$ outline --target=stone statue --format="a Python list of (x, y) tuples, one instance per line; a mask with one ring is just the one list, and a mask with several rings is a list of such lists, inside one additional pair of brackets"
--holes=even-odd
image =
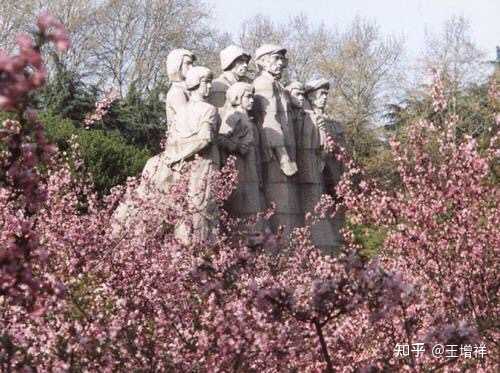
[[(242, 49), (234, 45), (230, 45), (220, 52), (220, 56), (221, 68), (223, 72), (218, 78), (214, 80), (212, 91), (210, 98), (210, 103), (219, 108), (226, 106), (226, 92), (230, 86), (237, 82), (245, 82), (249, 83), (251, 82), (246, 75), (248, 68), (248, 64), (251, 58), (249, 54)], [(230, 108), (230, 104), (226, 107)]]
[[(327, 135), (334, 136), (332, 129), (332, 124), (325, 112), (330, 84), (326, 79), (316, 79), (307, 83), (305, 89), (308, 103), (311, 109), (306, 111), (302, 127), (298, 132), (298, 164), (299, 170), (298, 175), (301, 192), (301, 203), (304, 213), (312, 212), (320, 199), (321, 195), (328, 192), (332, 195), (334, 185), (331, 190), (327, 184), (328, 175), (326, 165), (328, 159), (333, 160), (334, 156), (328, 153), (325, 147)], [(312, 239), (314, 244), (319, 247), (332, 249), (338, 247), (341, 241), (337, 219), (324, 218), (319, 220), (311, 226)]]
[(238, 172), (238, 183), (237, 187), (228, 200), (226, 206), (227, 211), (233, 216), (243, 218), (250, 217), (265, 210), (265, 204), (262, 189), (262, 182), (259, 133), (257, 128), (248, 115), (254, 104), (254, 89), (249, 83), (237, 82), (227, 89), (227, 98), (231, 108), (225, 112), (219, 132), (220, 136), (219, 140), (222, 150), (237, 157), (236, 164)]
[(216, 139), (220, 120), (217, 109), (207, 101), (211, 91), (212, 73), (208, 68), (196, 66), (190, 69), (186, 74), (185, 86), (189, 93), (189, 102), (178, 110), (175, 120), (170, 130), (165, 149), (165, 164), (174, 172), (180, 172), (184, 165), (188, 165), (190, 173), (188, 187), (187, 199), (190, 215), (188, 220), (182, 219), (175, 228), (175, 237), (185, 244), (199, 243), (212, 239), (217, 226), (218, 218), (218, 209), (214, 199), (213, 190), (213, 180), (216, 172), (220, 167), (220, 157)]
[[(211, 87), (212, 75), (211, 71), (204, 67), (193, 67), (186, 72), (185, 86), (190, 98), (186, 104), (176, 108), (175, 120), (172, 122), (164, 151), (158, 155), (149, 159), (144, 168), (140, 184), (134, 194), (141, 199), (160, 196), (161, 203), (171, 203), (167, 194), (171, 186), (180, 181), (183, 170), (189, 169), (188, 191), (186, 196), (189, 214), (185, 219), (179, 219), (174, 232), (176, 239), (185, 244), (200, 243), (211, 239), (218, 223), (218, 209), (214, 200), (212, 184), (215, 172), (220, 168), (220, 158), (216, 138), (220, 119), (216, 108), (207, 102)], [(136, 206), (132, 201), (126, 199), (116, 210), (113, 216), (114, 220), (113, 230), (116, 234), (134, 228), (129, 225), (133, 217), (139, 212), (140, 206)]]
[(167, 124), (169, 128), (175, 117), (176, 112), (188, 102), (189, 96), (184, 83), (187, 72), (193, 65), (193, 64), (196, 59), (195, 55), (191, 52), (185, 49), (174, 49), (167, 55), (167, 74), (171, 84), (171, 86), (167, 94), (166, 101), (166, 106)]
[[(173, 125), (176, 115), (182, 108), (186, 106), (189, 100), (189, 94), (185, 84), (186, 73), (191, 69), (196, 58), (193, 53), (185, 49), (175, 49), (167, 55), (167, 69), (168, 77), (172, 83), (168, 91), (166, 101), (167, 123), (167, 137), (169, 136), (168, 132)], [(166, 193), (168, 188), (173, 183), (171, 170), (164, 164), (165, 156), (163, 152), (147, 160), (142, 173), (142, 179), (137, 191), (140, 196), (145, 198), (147, 192), (146, 189), (152, 189), (156, 192)]]
[(254, 81), (255, 95), (255, 101), (254, 116), (260, 130), (263, 167), (263, 180), (265, 197), (268, 204), (275, 203), (275, 213), (271, 220), (271, 224), (274, 231), (280, 226), (286, 228), (284, 232), (287, 236), (293, 228), (301, 225), (302, 219), (296, 180), (293, 176), (297, 173), (295, 135), (293, 125), (289, 123), (288, 112), (289, 100), (288, 96), (279, 80), (286, 65), (286, 49), (278, 45), (266, 44), (258, 48), (255, 54), (256, 63), (260, 72)]
[[(301, 130), (303, 126), (305, 113), (304, 109), (305, 97), (305, 89), (302, 83), (297, 81), (293, 81), (286, 86), (286, 90), (289, 95), (289, 111), (288, 109), (290, 123), (292, 123), (294, 130), (296, 142), (297, 150), (297, 158), (298, 154), (300, 145), (300, 139), (299, 135)], [(298, 163), (296, 167), (299, 167)]]
[[(306, 215), (314, 210), (322, 195), (327, 193), (336, 198), (334, 189), (340, 178), (342, 166), (327, 148), (329, 136), (341, 144), (343, 139), (342, 126), (330, 119), (325, 112), (330, 84), (324, 79), (313, 80), (304, 85), (296, 81), (290, 83), (285, 89), (279, 81), (287, 64), (286, 49), (278, 45), (264, 44), (256, 50), (255, 59), (259, 72), (252, 86), (246, 76), (250, 55), (232, 44), (220, 52), (222, 74), (212, 83), (212, 73), (205, 67), (192, 67), (196, 56), (184, 49), (177, 49), (168, 54), (167, 69), (172, 85), (168, 93), (166, 103), (169, 128), (164, 152), (149, 159), (144, 168), (141, 181), (135, 193), (139, 201), (157, 196), (160, 206), (175, 207), (168, 196), (169, 188), (182, 179), (183, 172), (189, 169), (186, 199), (185, 212), (174, 228), (175, 237), (184, 244), (197, 244), (210, 241), (218, 227), (219, 213), (213, 190), (215, 178), (221, 165), (228, 155), (235, 155), (238, 174), (238, 184), (225, 206), (231, 216), (243, 219), (253, 217), (274, 204), (275, 212), (271, 219), (271, 227), (275, 233), (283, 226), (285, 240), (295, 227), (310, 224), (313, 243), (320, 248), (333, 249), (341, 244), (340, 228), (343, 221), (342, 213), (333, 218), (305, 219)], [(141, 207), (131, 199), (124, 202), (116, 209), (114, 230), (133, 229), (130, 222)], [(249, 228), (258, 236), (264, 228), (265, 222)]]

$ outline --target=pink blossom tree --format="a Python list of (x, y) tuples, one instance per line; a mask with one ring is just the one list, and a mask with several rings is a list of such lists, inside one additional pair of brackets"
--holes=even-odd
[(56, 147), (47, 143), (42, 124), (38, 121), (36, 113), (30, 106), (29, 94), (43, 85), (46, 78), (46, 72), (40, 52), (43, 45), (51, 40), (59, 51), (65, 51), (69, 46), (69, 41), (61, 23), (47, 14), (42, 14), (37, 21), (38, 30), (35, 35), (36, 43), (29, 35), (23, 34), (18, 36), (19, 53), (11, 57), (0, 50), (0, 109), (12, 112), (14, 117), (3, 122), (0, 131), (0, 139), (4, 145), (1, 149), (0, 196), (1, 211), (0, 222), (2, 229), (0, 236), (1, 247), (0, 256), (0, 296), (6, 295), (21, 302), (28, 302), (31, 306), (37, 301), (31, 292), (43, 289), (45, 279), (33, 276), (32, 257), (44, 262), (47, 253), (39, 243), (39, 233), (37, 229), (37, 213), (46, 200), (47, 192), (40, 169), (49, 165)]
[[(0, 366), (3, 371), (33, 370), (48, 371), (232, 371), (255, 372), (381, 371), (494, 370), (497, 346), (498, 282), (498, 190), (490, 178), (490, 165), (498, 155), (495, 136), (485, 153), (479, 153), (472, 138), (457, 141), (453, 133), (454, 117), (446, 115), (446, 104), (433, 106), (442, 114), (444, 129), (428, 122), (415, 123), (407, 144), (391, 143), (403, 186), (389, 192), (364, 179), (352, 161), (331, 141), (328, 146), (345, 162), (346, 170), (336, 192), (337, 199), (323, 197), (311, 218), (345, 209), (349, 220), (383, 227), (388, 233), (381, 253), (371, 260), (359, 254), (360, 248), (350, 231), (344, 230), (345, 245), (336, 256), (326, 255), (312, 245), (308, 228), (296, 229), (289, 244), (265, 230), (260, 236), (250, 236), (240, 228), (248, 225), (221, 212), (217, 240), (201, 245), (182, 245), (172, 234), (177, 222), (189, 220), (185, 177), (166, 194), (150, 193), (145, 199), (134, 198), (135, 179), (100, 200), (84, 177), (72, 174), (65, 161), (57, 157), (43, 135), (43, 126), (29, 108), (28, 93), (43, 83), (36, 74), (44, 69), (36, 46), (22, 39), (20, 56), (0, 58), (0, 93), (2, 109), (12, 110), (17, 117), (2, 124), (2, 175), (0, 191)], [(428, 351), (431, 343), (462, 345), (485, 343), (490, 352), (483, 359), (433, 358), (430, 354), (395, 356), (396, 345), (424, 343)], [(131, 224), (118, 235), (112, 228), (112, 213), (125, 194), (138, 209)], [(216, 194), (220, 208), (238, 182), (234, 162), (229, 161), (217, 177)], [(68, 43), (59, 23), (45, 14), (38, 23), (40, 41), (52, 40), (64, 48)], [(250, 220), (268, 218), (268, 213)]]
[(115, 89), (112, 88), (105, 92), (104, 96), (96, 102), (95, 107), (95, 111), (91, 113), (87, 113), (84, 119), (85, 128), (90, 128), (95, 122), (99, 121), (108, 113), (109, 109), (114, 101), (116, 101), (119, 97), (119, 92)]

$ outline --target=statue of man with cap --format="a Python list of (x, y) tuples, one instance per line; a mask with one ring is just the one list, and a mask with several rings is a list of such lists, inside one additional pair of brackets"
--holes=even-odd
[(247, 77), (248, 65), (251, 58), (249, 54), (239, 47), (231, 44), (220, 52), (220, 59), (222, 74), (216, 79), (213, 82), (212, 92), (210, 98), (210, 103), (219, 108), (226, 106), (226, 93), (229, 87), (238, 82), (251, 83), (250, 79)]
[[(333, 194), (335, 185), (332, 185), (329, 181), (331, 177), (326, 166), (330, 162), (334, 160), (334, 155), (329, 153), (326, 148), (327, 136), (331, 136), (336, 140), (334, 125), (325, 112), (330, 84), (327, 80), (322, 78), (309, 81), (305, 87), (305, 91), (310, 110), (306, 110), (306, 114), (302, 127), (298, 133), (298, 163), (299, 171), (298, 176), (301, 192), (301, 203), (304, 215), (312, 211), (324, 193)], [(327, 249), (335, 249), (341, 245), (341, 237), (339, 231), (342, 221), (337, 215), (334, 219), (314, 217), (314, 221), (310, 222), (313, 243), (317, 246)], [(335, 177), (340, 177), (339, 171), (335, 171)]]
[(295, 227), (300, 226), (302, 222), (297, 185), (294, 176), (297, 172), (295, 135), (293, 125), (289, 120), (288, 113), (289, 97), (279, 80), (286, 65), (286, 49), (280, 46), (271, 44), (265, 44), (258, 48), (255, 54), (255, 58), (259, 73), (254, 82), (255, 94), (254, 117), (259, 127), (261, 136), (263, 179), (265, 197), (268, 205), (275, 204), (275, 213), (271, 220), (272, 227), (276, 230), (280, 225), (285, 228), (285, 237)]

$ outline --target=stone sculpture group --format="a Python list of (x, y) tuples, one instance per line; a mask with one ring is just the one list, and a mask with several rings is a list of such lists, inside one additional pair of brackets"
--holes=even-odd
[[(246, 76), (252, 56), (233, 44), (220, 52), (222, 73), (215, 81), (209, 68), (194, 65), (197, 57), (186, 49), (174, 49), (167, 58), (167, 70), (171, 85), (166, 98), (166, 107), (168, 128), (165, 150), (148, 161), (143, 171), (141, 182), (135, 193), (146, 199), (152, 184), (156, 193), (164, 193), (179, 180), (183, 167), (189, 164), (189, 175), (187, 199), (191, 213), (189, 222), (179, 221), (175, 229), (176, 238), (185, 244), (199, 244), (210, 240), (217, 227), (219, 212), (213, 193), (214, 177), (229, 155), (235, 156), (239, 183), (224, 207), (233, 217), (250, 218), (274, 205), (274, 213), (267, 228), (261, 221), (252, 228), (259, 230), (269, 228), (275, 232), (280, 228), (286, 238), (294, 228), (310, 224), (313, 243), (320, 247), (333, 249), (339, 246), (341, 241), (339, 232), (342, 217), (316, 219), (312, 224), (306, 218), (307, 212), (312, 212), (323, 194), (332, 192), (340, 176), (341, 166), (327, 148), (328, 140), (342, 141), (342, 127), (330, 120), (325, 112), (330, 84), (326, 79), (315, 79), (305, 84), (295, 81), (284, 87), (280, 81), (287, 64), (286, 49), (278, 45), (265, 44), (256, 50), (254, 57), (258, 72), (253, 82)], [(138, 208), (126, 201), (120, 205), (115, 213), (116, 226), (127, 229), (127, 222)]]

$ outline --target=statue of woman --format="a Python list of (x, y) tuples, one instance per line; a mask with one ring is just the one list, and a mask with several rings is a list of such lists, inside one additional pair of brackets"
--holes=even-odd
[(216, 108), (207, 101), (211, 91), (212, 73), (208, 68), (196, 66), (190, 69), (186, 74), (185, 85), (189, 95), (189, 101), (177, 111), (175, 119), (170, 129), (164, 153), (164, 164), (172, 170), (173, 176), (172, 180), (175, 181), (184, 166), (188, 166), (189, 174), (187, 201), (189, 212), (179, 222), (175, 228), (175, 236), (181, 243), (188, 244), (206, 242), (213, 237), (218, 221), (218, 210), (213, 191), (213, 182), (216, 172), (220, 167), (220, 158), (216, 139), (220, 119)]
[(167, 55), (167, 74), (170, 81), (171, 85), (166, 98), (166, 109), (167, 121), (169, 129), (175, 117), (176, 112), (182, 107), (186, 105), (189, 99), (189, 95), (184, 83), (186, 75), (196, 59), (195, 55), (187, 49), (174, 49)]
[[(154, 157), (150, 158), (144, 168), (140, 184), (135, 191), (136, 196), (142, 199), (165, 197), (157, 199), (162, 203), (171, 204), (172, 202), (168, 195), (170, 187), (181, 179), (181, 175), (186, 165), (189, 172), (187, 203), (189, 211), (184, 211), (174, 231), (175, 237), (184, 244), (198, 243), (209, 240), (213, 234), (218, 222), (218, 209), (214, 199), (212, 185), (215, 171), (220, 168), (220, 159), (216, 139), (217, 131), (220, 119), (216, 108), (207, 102), (211, 87), (212, 75), (211, 71), (204, 67), (192, 67), (186, 74), (185, 84), (186, 90), (189, 94), (189, 99), (186, 104), (176, 108), (175, 120), (171, 124), (164, 152)], [(124, 230), (133, 229), (132, 220), (141, 209), (130, 200), (126, 200), (117, 209), (114, 214), (114, 223), (113, 230), (116, 234)]]
[[(169, 137), (169, 132), (175, 120), (177, 114), (181, 109), (187, 105), (189, 98), (189, 93), (185, 85), (185, 79), (187, 72), (191, 69), (196, 58), (193, 53), (185, 49), (173, 49), (167, 57), (167, 72), (171, 85), (166, 98), (167, 130), (166, 136)], [(170, 171), (165, 166), (163, 160), (165, 155), (161, 153), (148, 160), (143, 170), (142, 176), (143, 180), (138, 190), (138, 193), (145, 194), (145, 180), (148, 184), (148, 188), (153, 188), (166, 193), (171, 177)]]

